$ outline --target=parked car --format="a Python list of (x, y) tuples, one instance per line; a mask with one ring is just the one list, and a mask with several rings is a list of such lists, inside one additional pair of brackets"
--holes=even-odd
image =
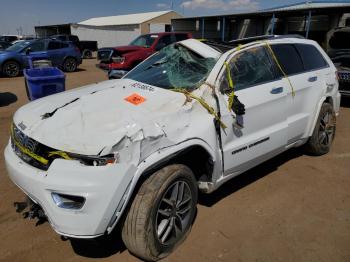
[(350, 41), (349, 43), (350, 35), (350, 27), (344, 27), (340, 28), (336, 28), (330, 31), (327, 35), (327, 45), (326, 49), (328, 54), (337, 68), (338, 69), (339, 83), (339, 89), (340, 93), (344, 96), (350, 96)]
[(22, 36), (16, 35), (4, 35), (0, 36), (0, 41), (5, 42), (11, 43), (17, 40), (19, 40), (23, 37)]
[(55, 35), (51, 36), (51, 38), (56, 39), (63, 41), (70, 41), (74, 43), (80, 50), (81, 54), (82, 52), (82, 57), (88, 59), (92, 58), (94, 52), (98, 50), (98, 45), (97, 41), (80, 41), (78, 36), (74, 35), (66, 35), (62, 34), (64, 35)]
[(134, 40), (127, 46), (121, 46), (113, 48), (102, 48), (98, 50), (97, 59), (101, 61), (97, 66), (103, 70), (108, 71), (108, 75), (109, 79), (116, 79), (120, 78), (137, 65), (151, 55), (160, 50), (164, 47), (175, 42), (181, 41), (187, 39), (192, 38), (192, 35), (188, 33), (174, 32), (167, 32), (165, 33), (146, 34), (138, 37)]
[(0, 50), (2, 50), (6, 49), (11, 46), (11, 43), (0, 41)]
[(32, 40), (19, 42), (0, 52), (0, 71), (4, 75), (10, 77), (14, 77), (19, 75), (23, 69), (29, 67), (28, 60), (28, 56), (34, 59), (47, 59), (51, 61), (53, 66), (58, 67), (67, 72), (71, 72), (75, 71), (82, 61), (81, 58), (81, 54), (78, 48), (74, 44), (56, 40), (44, 39), (37, 40)]
[(54, 230), (64, 236), (75, 238), (94, 238), (109, 233), (119, 224), (122, 229), (123, 241), (131, 253), (147, 261), (163, 258), (173, 251), (188, 235), (195, 216), (198, 190), (208, 194), (218, 189), (223, 183), (253, 167), (291, 148), (304, 145), (308, 152), (315, 155), (323, 155), (329, 151), (335, 134), (336, 117), (339, 111), (340, 98), (335, 66), (323, 50), (315, 41), (282, 37), (246, 44), (222, 53), (202, 42), (190, 39), (167, 46), (140, 64), (121, 79), (99, 83), (44, 98), (23, 106), (15, 113), (11, 130), (11, 140), (5, 150), (5, 161), (9, 177), (33, 200), (30, 216), (47, 216)]

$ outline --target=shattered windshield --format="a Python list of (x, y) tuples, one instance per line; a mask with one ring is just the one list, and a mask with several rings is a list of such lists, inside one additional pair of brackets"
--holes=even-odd
[(212, 58), (205, 58), (199, 55), (185, 47), (179, 44), (173, 44), (164, 48), (159, 52), (152, 56), (129, 73), (125, 78), (134, 80), (166, 89), (181, 88), (192, 90), (200, 86), (206, 79), (216, 62), (216, 59)]

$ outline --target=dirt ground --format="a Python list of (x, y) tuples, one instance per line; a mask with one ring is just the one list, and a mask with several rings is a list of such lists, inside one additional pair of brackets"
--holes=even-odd
[[(304, 155), (300, 150), (291, 150), (230, 181), (212, 195), (201, 195), (199, 199), (198, 213), (191, 232), (186, 241), (164, 261), (298, 261), (339, 261), (350, 262), (350, 101), (343, 101), (337, 126), (337, 135), (330, 153), (321, 157), (312, 157)], [(22, 105), (28, 102), (25, 93), (23, 77), (9, 79), (1, 77), (0, 82), (0, 245), (0, 261), (90, 261), (99, 257), (101, 261), (138, 261), (126, 251), (117, 233), (102, 242), (75, 240), (62, 240), (50, 227), (48, 223), (36, 226), (36, 221), (23, 219), (20, 214), (15, 213), (12, 202), (23, 200), (23, 194), (9, 179), (5, 171), (3, 152), (9, 137), (9, 129), (13, 114)], [(67, 74), (68, 89), (107, 79), (105, 74), (94, 67), (96, 60), (85, 60), (79, 72)]]

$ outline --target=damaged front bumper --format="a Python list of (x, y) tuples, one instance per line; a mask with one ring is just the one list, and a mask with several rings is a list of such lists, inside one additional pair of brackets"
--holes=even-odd
[[(112, 164), (104, 166), (86, 166), (75, 160), (55, 159), (51, 164), (47, 171), (36, 168), (26, 163), (17, 156), (13, 150), (10, 143), (5, 150), (5, 161), (7, 170), (10, 178), (18, 187), (36, 203), (42, 207), (50, 223), (55, 231), (61, 235), (78, 238), (93, 238), (101, 235), (112, 229), (117, 222), (124, 204), (126, 195), (130, 184), (136, 171), (136, 167), (129, 164)], [(58, 194), (83, 197), (85, 199), (84, 204), (80, 209), (68, 209), (59, 207), (51, 195)]]

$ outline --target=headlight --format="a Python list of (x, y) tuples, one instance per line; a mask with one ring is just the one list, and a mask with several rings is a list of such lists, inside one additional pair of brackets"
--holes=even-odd
[(112, 61), (115, 63), (124, 63), (125, 61), (125, 57), (119, 56), (115, 57), (112, 57)]
[(85, 156), (81, 155), (71, 154), (70, 155), (71, 158), (78, 160), (82, 163), (89, 166), (105, 166), (105, 165), (117, 163), (119, 159), (119, 154), (115, 153), (117, 154), (111, 154), (104, 156), (99, 157), (97, 156)]

